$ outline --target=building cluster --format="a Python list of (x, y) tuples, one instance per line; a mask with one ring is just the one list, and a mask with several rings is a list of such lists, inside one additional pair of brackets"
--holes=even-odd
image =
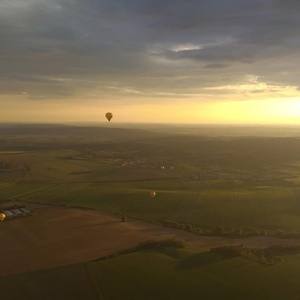
[(22, 206), (12, 206), (14, 207), (9, 207), (1, 209), (0, 207), (0, 222), (1, 222), (12, 219), (22, 217), (29, 215), (30, 215), (31, 211), (27, 208)]

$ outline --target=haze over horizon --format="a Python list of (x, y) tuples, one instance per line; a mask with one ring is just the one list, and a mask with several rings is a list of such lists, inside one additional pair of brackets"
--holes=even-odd
[(114, 111), (116, 122), (231, 124), (300, 125), (300, 72), (298, 67), (300, 38), (300, 2), (295, 0), (205, 0), (201, 1), (157, 0), (85, 0), (1, 0), (0, 5), (0, 106), (0, 122), (48, 122), (52, 123), (104, 121), (104, 112)]

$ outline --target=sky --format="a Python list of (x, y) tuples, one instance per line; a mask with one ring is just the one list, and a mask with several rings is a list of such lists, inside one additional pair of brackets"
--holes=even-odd
[(300, 124), (300, 0), (99, 0), (0, 0), (0, 122), (102, 122), (106, 111), (113, 111), (115, 122), (193, 123), (210, 124)]

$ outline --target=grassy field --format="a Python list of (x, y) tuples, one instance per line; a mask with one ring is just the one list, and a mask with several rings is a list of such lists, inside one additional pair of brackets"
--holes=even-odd
[[(156, 127), (155, 131), (131, 129), (74, 127), (41, 126), (21, 126), (17, 127), (1, 127), (0, 166), (0, 203), (12, 200), (28, 201), (89, 207), (116, 213), (121, 213), (151, 221), (170, 220), (176, 222), (194, 224), (205, 228), (221, 226), (225, 228), (245, 228), (281, 230), (289, 232), (300, 232), (300, 185), (300, 140), (294, 137), (207, 137), (194, 134), (175, 134), (175, 128), (166, 134), (166, 127), (160, 133)], [(157, 191), (158, 197), (152, 200), (149, 196), (150, 191)]]
[(299, 299), (300, 289), (298, 279), (300, 275), (300, 256), (286, 256), (281, 263), (270, 266), (265, 265), (242, 258), (229, 258), (225, 259), (215, 254), (209, 253), (196, 254), (182, 251), (174, 255), (153, 251), (146, 251), (129, 254), (103, 261), (93, 262), (11, 277), (0, 278), (1, 295), (6, 299), (14, 300), (25, 299), (109, 299), (113, 300), (124, 299), (132, 300), (145, 299), (233, 299), (265, 300), (272, 299), (284, 300), (288, 299), (293, 300)]
[[(300, 231), (300, 203), (298, 199), (299, 188), (290, 189), (286, 187), (270, 187), (262, 189), (217, 189), (209, 188), (180, 189), (178, 184), (163, 190), (158, 187), (164, 183), (154, 181), (148, 184), (142, 183), (69, 183), (58, 184), (50, 183), (19, 183), (4, 186), (0, 192), (0, 197), (4, 200), (8, 197), (22, 201), (57, 204), (94, 208), (118, 214), (122, 213), (150, 221), (172, 220), (178, 222), (194, 224), (205, 228), (218, 226), (239, 228), (250, 227), (266, 229), (280, 229), (288, 231)], [(148, 192), (152, 190), (156, 190), (159, 195), (154, 199), (150, 198)]]

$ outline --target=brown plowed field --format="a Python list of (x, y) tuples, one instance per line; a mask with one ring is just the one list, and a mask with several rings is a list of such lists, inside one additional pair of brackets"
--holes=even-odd
[(266, 247), (272, 245), (300, 245), (300, 240), (293, 240), (259, 237), (244, 239), (232, 239), (220, 237), (202, 237), (178, 230), (163, 227), (138, 221), (131, 221), (124, 223), (117, 217), (102, 213), (98, 211), (55, 207), (36, 208), (31, 216), (0, 223), (0, 276), (32, 271), (88, 261), (112, 254), (135, 246), (144, 241), (158, 239), (176, 238), (184, 241), (187, 245), (199, 250), (214, 247), (235, 244), (243, 244), (250, 247)]

